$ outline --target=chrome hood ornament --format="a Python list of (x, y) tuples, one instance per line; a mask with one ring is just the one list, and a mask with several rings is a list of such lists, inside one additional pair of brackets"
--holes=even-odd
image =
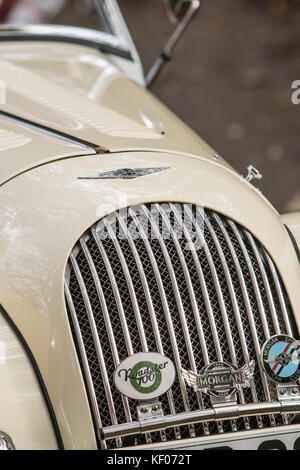
[(95, 175), (89, 176), (81, 176), (77, 179), (132, 179), (143, 176), (167, 170), (170, 167), (159, 167), (157, 168), (125, 168), (107, 172), (99, 173)]

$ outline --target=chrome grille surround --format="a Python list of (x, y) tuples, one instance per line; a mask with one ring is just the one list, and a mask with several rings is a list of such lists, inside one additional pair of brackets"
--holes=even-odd
[[(260, 352), (263, 344), (271, 335), (283, 333), (293, 336), (289, 302), (278, 272), (267, 252), (249, 232), (233, 221), (212, 211), (195, 205), (172, 203), (157, 203), (127, 208), (103, 218), (82, 236), (71, 253), (66, 272), (65, 291), (70, 321), (78, 351), (96, 427), (103, 430), (100, 436), (101, 447), (109, 448), (229, 432), (288, 424), (292, 418), (277, 406), (262, 406), (277, 400), (276, 386), (268, 381), (260, 366)], [(256, 361), (255, 376), (249, 388), (238, 393), (239, 413), (234, 417), (224, 414), (224, 419), (217, 418), (208, 397), (187, 387), (180, 373), (171, 390), (160, 399), (167, 419), (170, 423), (168, 428), (152, 426), (149, 433), (136, 422), (136, 402), (121, 395), (113, 384), (113, 371), (123, 359), (139, 351), (157, 351), (173, 360), (178, 372), (182, 367), (196, 371), (214, 361), (226, 361), (241, 367), (252, 359)]]

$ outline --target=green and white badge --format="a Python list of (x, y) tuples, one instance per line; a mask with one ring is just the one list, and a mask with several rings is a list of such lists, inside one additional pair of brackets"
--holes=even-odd
[(138, 400), (147, 400), (159, 397), (170, 389), (175, 379), (175, 368), (172, 361), (158, 353), (152, 352), (141, 352), (127, 358), (119, 364), (114, 374), (114, 381), (117, 388), (122, 394), (130, 398)]

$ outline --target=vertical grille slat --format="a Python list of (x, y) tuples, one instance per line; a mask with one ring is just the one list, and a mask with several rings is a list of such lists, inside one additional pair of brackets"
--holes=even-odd
[(117, 282), (111, 265), (106, 252), (100, 239), (99, 238), (95, 229), (92, 229), (92, 233), (95, 241), (96, 241), (106, 269), (108, 273), (109, 280), (110, 280), (116, 304), (120, 319), (121, 326), (123, 332), (128, 355), (133, 355), (134, 353), (133, 347), (125, 314)]
[(163, 239), (160, 233), (159, 227), (156, 225), (148, 211), (144, 206), (143, 208), (155, 233), (158, 238), (159, 243), (163, 253), (164, 258), (166, 262), (174, 293), (177, 307), (185, 340), (185, 345), (187, 349), (187, 353), (189, 357), (189, 366), (192, 370), (196, 371), (196, 365), (189, 333), (189, 330), (180, 293), (175, 274), (171, 259)]
[[(129, 245), (137, 267), (143, 288), (143, 289), (152, 326), (157, 350), (160, 354), (165, 355), (158, 325), (153, 304), (149, 287), (147, 279), (142, 262), (133, 238), (127, 226), (124, 222), (121, 216), (117, 213), (117, 218), (119, 222), (121, 228), (123, 232), (127, 234)], [(176, 412), (175, 407), (172, 390), (168, 390), (167, 394), (170, 411), (173, 415)]]
[[(257, 305), (263, 327), (265, 338), (269, 339), (271, 335), (264, 306), (262, 299), (255, 272), (247, 248), (239, 230), (237, 226), (234, 222), (230, 220), (229, 223), (237, 239), (243, 253), (250, 276), (255, 295)], [(263, 381), (264, 385), (264, 390), (268, 401), (272, 400), (271, 399), (271, 394), (268, 386), (265, 376)], [(275, 425), (274, 417), (271, 414), (269, 417), (271, 425)]]
[(213, 284), (217, 295), (218, 303), (220, 309), (223, 322), (223, 325), (225, 329), (227, 344), (229, 351), (228, 357), (229, 361), (235, 365), (237, 364), (237, 360), (232, 337), (231, 330), (228, 318), (224, 300), (215, 264), (206, 240), (206, 238), (199, 228), (199, 227), (195, 222), (191, 212), (189, 208), (187, 208), (187, 212), (190, 219), (195, 228), (197, 234), (201, 240), (212, 278), (213, 278)]
[(197, 301), (193, 287), (189, 270), (184, 255), (183, 251), (177, 238), (175, 232), (172, 228), (171, 224), (169, 224), (169, 228), (171, 232), (172, 236), (180, 261), (181, 266), (183, 270), (186, 284), (188, 291), (193, 312), (197, 328), (201, 350), (203, 357), (203, 361), (205, 365), (209, 365), (209, 357), (205, 341), (204, 340), (204, 333)]
[[(203, 296), (207, 314), (208, 314), (209, 324), (211, 329), (211, 333), (216, 356), (212, 358), (210, 354), (210, 362), (213, 362), (214, 360), (223, 361), (223, 356), (220, 345), (220, 342), (214, 319), (214, 314), (209, 294), (202, 269), (201, 264), (195, 250), (191, 250), (192, 257), (193, 259), (201, 288)], [(182, 226), (185, 236), (191, 246), (193, 244), (191, 236), (188, 229), (183, 225)], [(178, 222), (180, 218), (176, 209), (172, 206)]]
[[(148, 238), (144, 230), (139, 222), (135, 213), (130, 208), (130, 213), (136, 226), (139, 230), (142, 236), (142, 239), (145, 244), (155, 276), (159, 291), (163, 307), (166, 322), (169, 334), (174, 357), (175, 364), (178, 372), (181, 370), (182, 366), (173, 323), (171, 314), (166, 294), (163, 283), (157, 263), (151, 246), (148, 240)], [(190, 409), (188, 397), (185, 383), (181, 375), (179, 374), (179, 379), (180, 387), (182, 398), (184, 405), (185, 411), (189, 411)]]
[[(291, 309), (283, 283), (272, 259), (256, 238), (237, 223), (215, 212), (196, 205), (170, 202), (157, 203), (125, 208), (105, 217), (86, 231), (72, 250), (66, 272), (65, 293), (71, 328), (73, 333), (96, 427), (117, 426), (137, 420), (137, 402), (120, 394), (113, 381), (114, 370), (127, 357), (139, 352), (156, 351), (172, 360), (177, 371), (176, 379), (171, 389), (160, 398), (165, 415), (209, 410), (212, 406), (209, 396), (187, 386), (181, 372), (182, 368), (198, 373), (206, 366), (215, 362), (228, 362), (240, 368), (254, 359), (256, 364), (255, 373), (249, 388), (238, 390), (237, 397), (239, 404), (247, 405), (276, 399), (276, 387), (265, 378), (260, 359), (262, 345), (270, 336), (281, 333), (295, 336), (290, 318)], [(253, 429), (290, 423), (290, 416), (267, 415), (181, 426), (161, 432), (154, 431), (130, 438), (116, 438), (101, 443), (104, 449), (130, 445)]]
[(270, 336), (270, 332), (261, 296), (256, 277), (247, 249), (239, 231), (236, 225), (233, 221), (228, 221), (239, 243), (243, 253), (249, 272), (252, 283), (254, 289), (256, 300), (262, 323), (265, 337), (267, 340)]
[[(142, 205), (142, 210), (148, 219), (152, 229), (154, 230), (154, 233), (158, 240), (167, 268), (175, 298), (176, 305), (177, 307), (185, 344), (187, 351), (187, 355), (189, 363), (188, 368), (196, 372), (197, 370), (194, 355), (193, 348), (191, 342), (188, 324), (186, 318), (181, 296), (175, 273), (173, 265), (167, 248), (165, 242), (161, 233), (158, 225), (146, 207)], [(194, 427), (190, 425), (190, 433), (193, 437), (194, 433)], [(175, 337), (176, 335), (174, 328), (174, 326), (172, 323), (172, 327)], [(181, 375), (181, 366), (178, 370), (178, 374)], [(161, 214), (160, 210), (157, 209), (157, 205), (155, 205), (156, 209)], [(198, 395), (199, 402), (201, 402), (200, 396)], [(188, 394), (186, 390), (187, 400), (188, 402)], [(183, 352), (181, 349), (181, 356)], [(173, 316), (173, 322), (174, 320), (174, 314)], [(167, 227), (169, 230), (170, 226)], [(164, 222), (166, 220), (163, 218)]]
[(242, 322), (236, 295), (231, 276), (226, 258), (213, 227), (212, 226), (209, 220), (207, 219), (206, 224), (211, 234), (217, 249), (224, 272), (228, 289), (230, 295), (234, 313), (235, 319), (237, 325), (241, 347), (243, 354), (243, 358), (245, 362), (250, 362), (250, 358)]
[[(102, 312), (111, 350), (114, 366), (117, 367), (120, 362), (117, 345), (111, 323), (109, 314), (102, 287), (92, 258), (84, 239), (80, 239), (80, 243), (86, 258), (93, 278)], [(130, 409), (127, 397), (122, 395), (122, 398), (125, 414), (127, 421), (132, 421)]]
[(287, 330), (287, 334), (292, 336), (293, 335), (291, 323), (290, 321), (286, 303), (284, 296), (283, 289), (276, 269), (272, 260), (268, 254), (266, 254), (266, 255), (270, 268), (276, 288), (280, 303), (284, 320), (285, 326)]
[(104, 224), (112, 240), (116, 250), (118, 257), (120, 261), (126, 282), (133, 307), (134, 314), (136, 319), (141, 345), (144, 352), (148, 352), (148, 346), (142, 321), (139, 306), (138, 304), (134, 287), (128, 267), (121, 248), (119, 243), (115, 235), (108, 222), (104, 218)]
[[(219, 225), (228, 245), (237, 274), (240, 284), (248, 318), (249, 324), (251, 330), (255, 351), (256, 358), (256, 362), (260, 370), (260, 374), (262, 378), (263, 389), (266, 396), (270, 399), (268, 385), (267, 381), (263, 372), (262, 367), (260, 363), (260, 356), (261, 346), (263, 341), (260, 342), (259, 336), (257, 331), (256, 322), (255, 316), (254, 316), (244, 276), (240, 261), (236, 254), (234, 246), (226, 228), (221, 219), (217, 214), (214, 214), (215, 219)], [(258, 399), (262, 399), (261, 395)]]
[(276, 310), (268, 279), (265, 268), (260, 256), (258, 248), (252, 236), (249, 232), (245, 231), (247, 237), (250, 243), (254, 253), (260, 269), (263, 278), (263, 282), (267, 296), (269, 305), (271, 312), (271, 316), (274, 327), (274, 334), (280, 334), (281, 332), (276, 312)]
[[(199, 312), (197, 303), (193, 289), (188, 269), (182, 249), (171, 224), (168, 218), (163, 210), (162, 211), (160, 207), (157, 203), (156, 207), (168, 229), (170, 231), (171, 237), (176, 249), (180, 262), (181, 267), (183, 271), (186, 284), (192, 309), (194, 314), (194, 317), (198, 325), (200, 332), (199, 339), (200, 337), (200, 344), (205, 364), (209, 364), (207, 351), (206, 346), (203, 340), (204, 337), (202, 328), (201, 321), (199, 323)], [(187, 336), (186, 340), (189, 344), (191, 367), (193, 372), (197, 373), (197, 368), (195, 359), (194, 352), (189, 333), (188, 325), (185, 316), (185, 311), (181, 315), (181, 319), (184, 331), (185, 336)], [(197, 397), (199, 409), (203, 409), (204, 407), (202, 394), (200, 392), (196, 392)], [(205, 434), (209, 433), (207, 422), (203, 425)]]
[[(235, 291), (232, 280), (228, 264), (223, 250), (217, 236), (215, 231), (208, 217), (206, 220), (206, 224), (216, 246), (218, 253), (223, 269), (225, 275), (226, 283), (230, 296), (233, 308), (234, 318), (236, 322), (240, 344), (240, 347), (244, 363), (249, 363), (251, 359), (250, 357), (241, 317)], [(257, 396), (254, 379), (251, 379), (251, 389), (252, 399), (254, 403), (258, 401)], [(241, 403), (246, 403), (245, 398), (243, 390), (240, 390), (240, 395)], [(246, 417), (245, 422), (246, 428), (249, 429), (250, 425), (249, 421)], [(239, 351), (237, 351), (237, 355), (239, 355)], [(238, 346), (237, 344), (236, 350)]]
[(73, 326), (75, 330), (76, 337), (79, 344), (80, 358), (83, 365), (84, 373), (88, 386), (89, 397), (91, 402), (92, 409), (97, 426), (102, 427), (102, 423), (100, 415), (95, 391), (87, 357), (83, 339), (80, 327), (72, 299), (67, 282), (65, 280), (65, 291), (66, 301), (72, 318)]
[(101, 376), (103, 381), (106, 398), (110, 416), (113, 424), (117, 424), (118, 422), (115, 408), (110, 386), (108, 375), (107, 373), (105, 360), (98, 334), (92, 309), (89, 298), (82, 275), (79, 268), (75, 257), (73, 253), (71, 253), (70, 257), (73, 268), (80, 287), (81, 292), (84, 300), (86, 311), (95, 347), (99, 367), (101, 372)]

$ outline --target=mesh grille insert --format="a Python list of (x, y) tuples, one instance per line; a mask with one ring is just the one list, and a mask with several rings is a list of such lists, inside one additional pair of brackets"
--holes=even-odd
[[(190, 369), (193, 361), (199, 372), (206, 364), (222, 360), (243, 367), (249, 358), (257, 363), (252, 389), (244, 389), (237, 399), (245, 403), (270, 401), (276, 398), (275, 386), (269, 383), (258, 367), (260, 349), (268, 337), (280, 333), (291, 334), (288, 300), (279, 275), (267, 252), (249, 232), (233, 221), (212, 211), (188, 204), (158, 203), (127, 208), (103, 218), (84, 234), (73, 249), (66, 272), (66, 299), (72, 328), (91, 401), (96, 423), (103, 427), (125, 423), (137, 419), (135, 401), (121, 396), (113, 383), (113, 374), (117, 365), (129, 355), (142, 351), (159, 351), (186, 369)], [(167, 440), (227, 432), (286, 424), (288, 418), (265, 416), (218, 423), (213, 422), (167, 430), (163, 438)], [(165, 415), (210, 408), (210, 398), (204, 394), (199, 398), (192, 388), (183, 386), (177, 378), (170, 393), (160, 398)], [(162, 440), (162, 434), (158, 432), (131, 438), (113, 439), (105, 443), (109, 448)]]

